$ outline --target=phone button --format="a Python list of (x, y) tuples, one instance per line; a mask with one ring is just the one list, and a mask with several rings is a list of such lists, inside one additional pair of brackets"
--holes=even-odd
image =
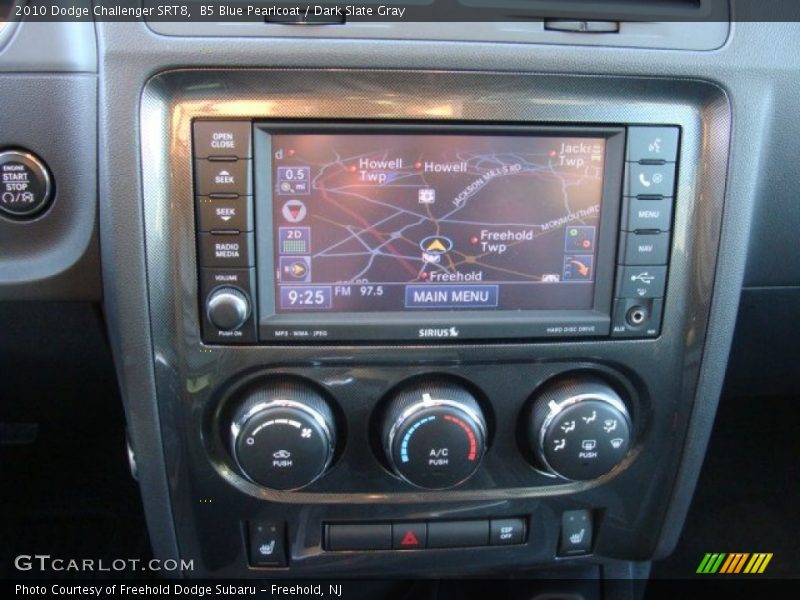
[(628, 171), (625, 188), (625, 196), (655, 196), (670, 197), (674, 196), (675, 174), (675, 164), (671, 163), (660, 164), (649, 164), (627, 163)]

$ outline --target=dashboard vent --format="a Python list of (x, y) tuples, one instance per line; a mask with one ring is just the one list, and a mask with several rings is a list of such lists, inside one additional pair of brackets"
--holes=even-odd
[(716, 20), (727, 20), (727, 2), (723, 0), (458, 0), (462, 6), (477, 9), (490, 9), (500, 12), (505, 18), (561, 18), (594, 19), (623, 21)]

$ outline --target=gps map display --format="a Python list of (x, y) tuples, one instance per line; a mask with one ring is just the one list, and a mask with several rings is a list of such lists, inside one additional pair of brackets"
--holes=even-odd
[(592, 308), (605, 153), (605, 138), (538, 137), (529, 135), (396, 134), (338, 134), (272, 133), (273, 231), (276, 280), (276, 311), (282, 313), (301, 311), (334, 312), (470, 310), (576, 310)]

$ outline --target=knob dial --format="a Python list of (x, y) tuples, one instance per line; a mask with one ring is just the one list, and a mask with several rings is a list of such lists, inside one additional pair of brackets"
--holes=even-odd
[(334, 417), (325, 399), (311, 387), (300, 383), (289, 382), (263, 385), (251, 390), (235, 413), (230, 430), (232, 453), (242, 473), (253, 482), (268, 488), (278, 490), (292, 490), (304, 487), (316, 480), (326, 471), (333, 457), (335, 442)]
[(600, 379), (583, 377), (563, 380), (548, 385), (535, 400), (529, 424), (528, 438), (533, 450), (542, 466), (554, 474), (569, 480), (591, 480), (606, 474), (619, 464), (626, 455), (631, 444), (632, 432), (631, 421), (624, 402), (614, 389)]
[(402, 478), (416, 486), (429, 489), (441, 489), (455, 486), (470, 477), (476, 470), (484, 454), (486, 441), (486, 425), (480, 408), (474, 397), (462, 387), (449, 383), (430, 382), (416, 384), (401, 391), (393, 398), (388, 408), (383, 433), (385, 451), (394, 471)]
[(246, 322), (250, 315), (250, 303), (247, 296), (241, 290), (231, 287), (223, 287), (215, 290), (209, 295), (207, 302), (207, 315), (210, 322), (219, 329), (225, 331), (234, 331), (240, 328)]

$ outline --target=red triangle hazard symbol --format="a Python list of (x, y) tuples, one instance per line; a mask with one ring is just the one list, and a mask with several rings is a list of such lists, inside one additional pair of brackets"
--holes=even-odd
[(402, 546), (415, 546), (419, 545), (419, 540), (411, 530), (408, 530), (405, 534), (400, 544)]
[(297, 218), (297, 217), (300, 212), (300, 207), (296, 205), (292, 205), (294, 206), (289, 206), (289, 211), (293, 218)]

